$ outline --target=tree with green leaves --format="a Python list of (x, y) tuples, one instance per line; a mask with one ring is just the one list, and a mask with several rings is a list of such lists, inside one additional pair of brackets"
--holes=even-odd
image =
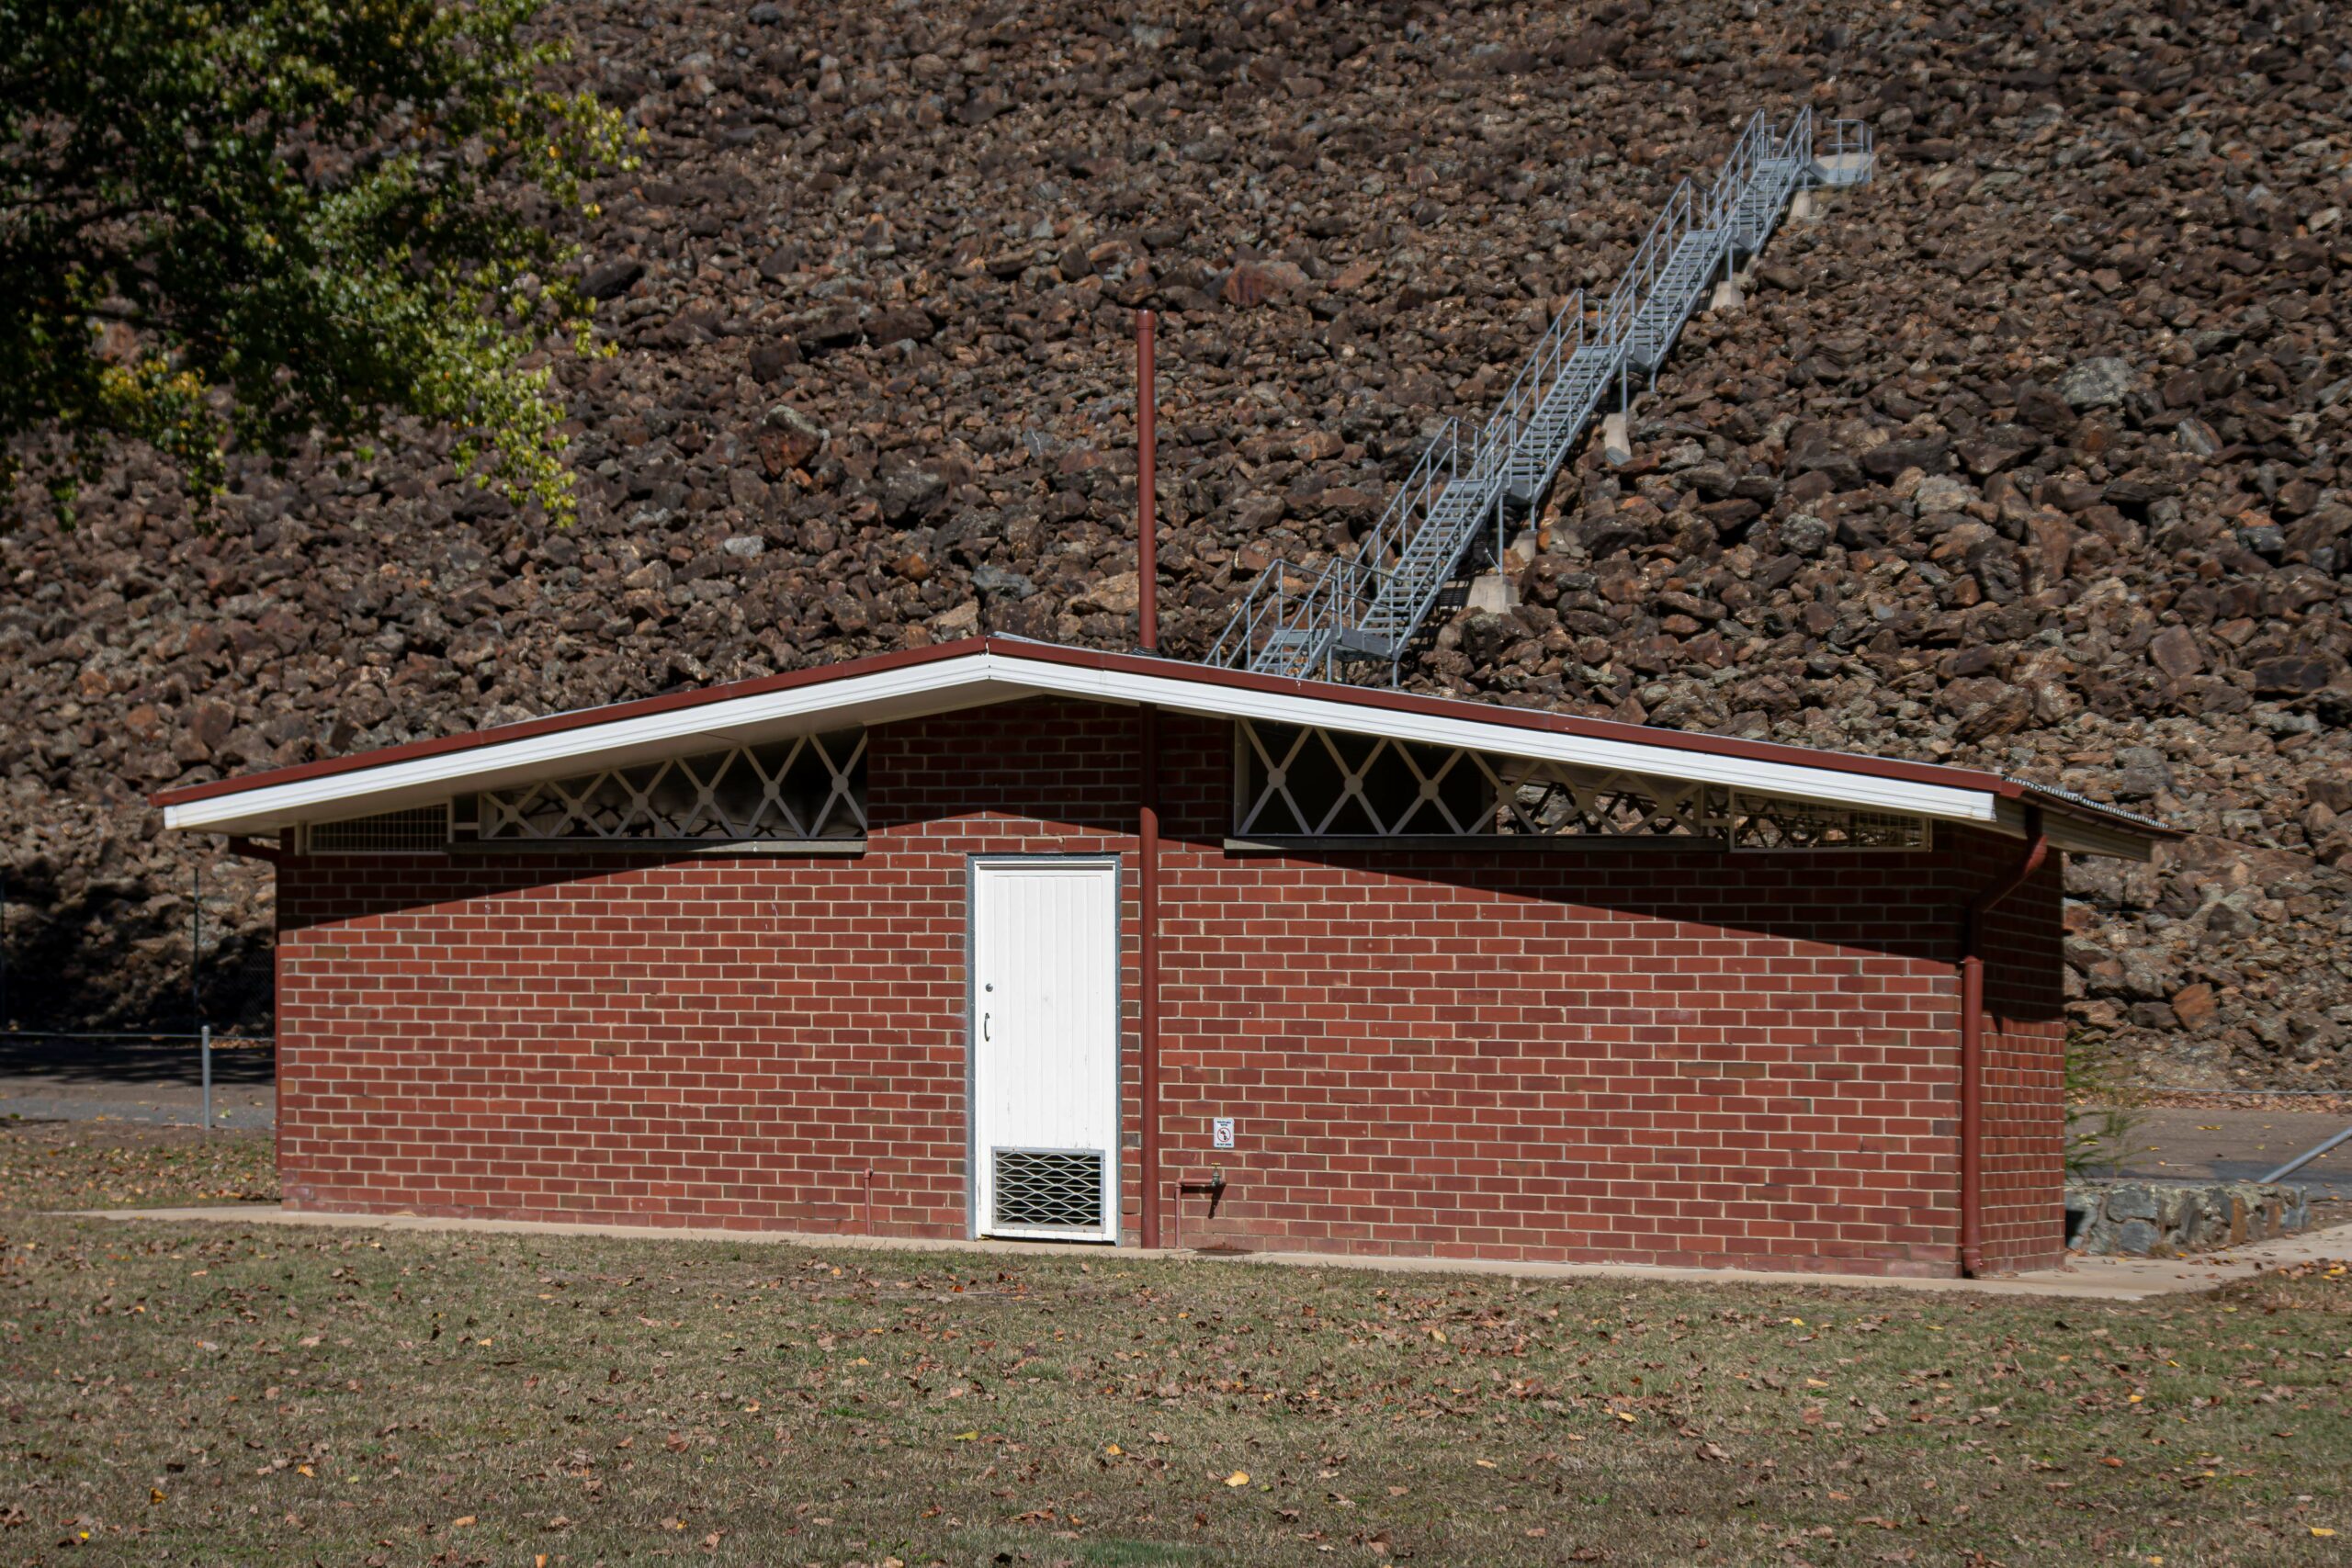
[(561, 520), (572, 508), (559, 399), (545, 352), (563, 339), (587, 350), (592, 306), (573, 283), (575, 248), (558, 230), (570, 215), (593, 215), (583, 182), (628, 161), (631, 132), (590, 94), (552, 85), (567, 46), (528, 30), (540, 0), (0, 0), (0, 513), (19, 510), (28, 479), (48, 489), (62, 509), (122, 442), (145, 442), (175, 462), (199, 495), (220, 491), (232, 451), (282, 457), (321, 444), (349, 450), (404, 415), (460, 431), (459, 468)]

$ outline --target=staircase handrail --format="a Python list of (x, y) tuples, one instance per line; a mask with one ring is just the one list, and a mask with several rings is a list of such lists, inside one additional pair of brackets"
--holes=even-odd
[(1800, 186), (1809, 183), (1816, 132), (1815, 121), (1810, 106), (1798, 111), (1785, 134), (1781, 137), (1780, 153), (1784, 175), (1774, 194), (1777, 198)]
[(1585, 320), (1582, 290), (1571, 294), (1502, 396), (1481, 434), (1508, 427), (1512, 444), (1534, 417), (1562, 370), (1585, 344)]
[[(1272, 563), (1253, 583), (1246, 623), (1238, 612), (1208, 661), (1233, 669), (1247, 666), (1255, 653), (1286, 632), (1299, 636), (1296, 672), (1302, 674), (1329, 660), (1340, 628), (1348, 622), (1351, 608), (1359, 612), (1374, 602), (1396, 573), (1350, 556), (1331, 558), (1315, 570), (1303, 588), (1294, 593), (1284, 586), (1284, 563)], [(1259, 589), (1270, 583), (1272, 591), (1261, 598)]]
[[(1411, 533), (1409, 519), (1416, 508), (1425, 512), (1453, 479), (1461, 446), (1458, 419), (1447, 418), (1392, 497), (1376, 525), (1352, 553), (1352, 558), (1377, 571), (1392, 547), (1400, 554)], [(1261, 570), (1209, 654), (1209, 663), (1236, 668), (1247, 663), (1264, 639), (1256, 634), (1262, 626), (1271, 632), (1285, 629), (1287, 616), (1277, 607), (1285, 602), (1283, 577), (1292, 568), (1278, 560)]]
[(1727, 228), (1739, 204), (1762, 171), (1764, 162), (1781, 148), (1781, 141), (1764, 112), (1758, 109), (1751, 118), (1709, 186), (1705, 205), (1704, 227), (1719, 230)]
[(1798, 161), (1800, 169), (1811, 161), (1816, 138), (1817, 125), (1811, 106), (1800, 109), (1792, 120), (1784, 143), (1784, 155)]
[[(1539, 495), (1611, 378), (1624, 396), (1629, 367), (1650, 376), (1690, 315), (1702, 280), (1770, 233), (1791, 192), (1801, 187), (1868, 180), (1874, 137), (1866, 122), (1819, 118), (1806, 106), (1782, 125), (1760, 110), (1751, 116), (1711, 179), (1679, 179), (1608, 294), (1597, 306), (1579, 289), (1555, 313), (1475, 434), (1450, 420), (1426, 446), (1366, 536), (1313, 570), (1272, 562), (1252, 581), (1209, 655), (1211, 662), (1295, 675), (1317, 674), (1344, 660), (1388, 655), (1393, 680), (1398, 652), (1431, 610), (1474, 539), (1492, 522), (1498, 553), (1514, 477)], [(1821, 166), (1816, 150), (1834, 161), (1861, 154), (1861, 171)], [(1573, 386), (1582, 396), (1561, 399), (1580, 355), (1587, 360)]]
[(1414, 530), (1411, 520), (1418, 510), (1423, 516), (1455, 476), (1462, 450), (1459, 420), (1449, 417), (1425, 447), (1422, 454), (1374, 526), (1353, 552), (1355, 558), (1375, 567), (1382, 566), (1403, 552)]
[(1286, 569), (1286, 564), (1279, 560), (1269, 564), (1256, 574), (1205, 660), (1208, 664), (1238, 669), (1246, 663), (1260, 641), (1254, 633), (1280, 595), (1280, 576)]
[(1692, 184), (1687, 176), (1678, 182), (1656, 220), (1628, 263), (1604, 305), (1594, 339), (1607, 346), (1622, 344), (1657, 276), (1663, 272), (1676, 246), (1691, 225), (1694, 197)]
[(1837, 158), (1850, 154), (1860, 154), (1874, 162), (1874, 133), (1868, 121), (1848, 118), (1833, 118), (1826, 122), (1830, 135), (1828, 157)]

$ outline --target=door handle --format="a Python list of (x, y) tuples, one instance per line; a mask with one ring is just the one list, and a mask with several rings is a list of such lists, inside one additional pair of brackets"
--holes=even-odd
[(984, 1010), (983, 1016), (983, 1037), (984, 1043), (989, 1042), (990, 1038), (989, 1030), (989, 1020), (991, 1015)]

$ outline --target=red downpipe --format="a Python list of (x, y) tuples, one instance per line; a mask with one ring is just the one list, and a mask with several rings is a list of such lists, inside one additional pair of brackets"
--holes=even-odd
[(1983, 1276), (1984, 964), (1981, 948), (1984, 920), (1992, 909), (2031, 879), (2046, 861), (2050, 848), (2039, 807), (2027, 806), (2025, 854), (2008, 876), (1983, 892), (1966, 907), (1962, 942), (1961, 1145), (1962, 1268), (1965, 1278)]
[(1156, 509), (1156, 393), (1154, 314), (1147, 309), (1136, 312), (1138, 386), (1137, 402), (1139, 536), (1138, 544), (1139, 645), (1143, 653), (1157, 653)]
[[(1158, 710), (1147, 704), (1140, 712), (1138, 815), (1139, 1119), (1141, 1182), (1140, 1240), (1145, 1248), (1160, 1246), (1162, 1197), (1160, 1180), (1159, 962), (1159, 744)], [(1137, 312), (1138, 549), (1139, 641), (1145, 654), (1157, 652), (1155, 455), (1155, 387), (1152, 313)]]

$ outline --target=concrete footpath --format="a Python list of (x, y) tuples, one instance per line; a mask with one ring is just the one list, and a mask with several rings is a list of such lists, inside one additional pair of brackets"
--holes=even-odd
[(2206, 1290), (2266, 1270), (2322, 1260), (2352, 1259), (2352, 1224), (2191, 1258), (2084, 1258), (2060, 1269), (1976, 1280), (1592, 1264), (1355, 1257), (1285, 1252), (1205, 1254), (1182, 1250), (1100, 1247), (1069, 1244), (981, 1240), (949, 1240), (727, 1229), (292, 1212), (269, 1203), (160, 1209), (73, 1211), (71, 1216), (121, 1222), (182, 1222), (330, 1229), (718, 1242), (733, 1245), (780, 1245), (842, 1252), (956, 1253), (1001, 1257), (1154, 1258), (1212, 1264), (1336, 1268), (1404, 1273), (1487, 1275), (1524, 1280), (1655, 1281), (2058, 1297), (2125, 1303)]

